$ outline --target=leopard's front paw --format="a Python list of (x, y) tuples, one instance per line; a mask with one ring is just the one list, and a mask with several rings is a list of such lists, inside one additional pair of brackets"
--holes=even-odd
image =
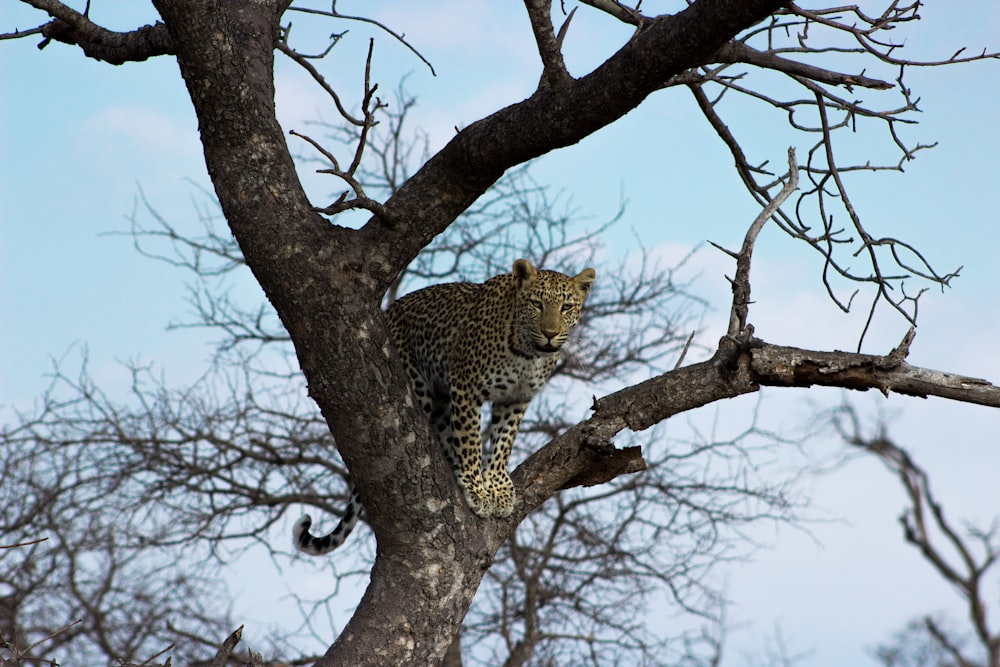
[(467, 503), (474, 513), (481, 517), (488, 517), (493, 516), (495, 511), (493, 499), (486, 486), (481, 479), (465, 481), (464, 483), (460, 480), (460, 486)]
[(487, 485), (493, 504), (492, 516), (504, 518), (510, 516), (513, 511), (515, 496), (514, 486), (510, 477), (506, 472), (490, 475), (487, 480)]

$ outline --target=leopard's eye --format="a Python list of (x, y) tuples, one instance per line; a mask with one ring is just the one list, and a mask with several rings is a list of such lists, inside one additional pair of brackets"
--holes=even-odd
[(543, 310), (543, 304), (541, 300), (535, 299), (531, 299), (530, 302), (533, 307), (540, 311)]
[(561, 312), (565, 313), (571, 311), (573, 307), (573, 303), (564, 303), (561, 308)]

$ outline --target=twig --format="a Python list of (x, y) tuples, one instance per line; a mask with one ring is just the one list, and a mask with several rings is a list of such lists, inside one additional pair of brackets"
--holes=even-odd
[[(688, 85), (704, 115), (732, 153), (739, 174), (749, 192), (762, 205), (771, 198), (767, 195), (776, 184), (763, 182), (771, 176), (762, 165), (752, 165), (740, 143), (719, 116), (717, 105), (730, 92), (767, 105), (786, 115), (792, 130), (817, 137), (800, 169), (812, 185), (801, 190), (792, 216), (777, 210), (774, 221), (786, 234), (805, 242), (823, 256), (822, 281), (829, 296), (842, 311), (849, 312), (861, 290), (853, 289), (849, 296), (839, 294), (836, 277), (874, 288), (866, 325), (859, 338), (859, 350), (876, 309), (884, 299), (911, 324), (917, 319), (919, 291), (905, 292), (902, 281), (913, 276), (945, 287), (959, 272), (938, 273), (921, 253), (900, 239), (875, 237), (864, 228), (859, 211), (854, 210), (842, 175), (857, 171), (903, 171), (903, 165), (932, 144), (908, 144), (898, 133), (898, 123), (914, 123), (919, 101), (902, 80), (908, 66), (931, 66), (998, 58), (1000, 54), (983, 51), (968, 55), (959, 49), (948, 57), (931, 61), (905, 60), (899, 56), (904, 44), (882, 37), (901, 24), (919, 19), (919, 1), (891, 2), (880, 15), (868, 16), (856, 4), (805, 10), (794, 3), (772, 15), (772, 20), (750, 29), (720, 49), (714, 60), (721, 65), (704, 66), (669, 79), (663, 86)], [(897, 164), (874, 164), (870, 162), (840, 165), (833, 161), (836, 130), (857, 130), (861, 121), (884, 122), (887, 137), (900, 152)], [(780, 72), (808, 95), (777, 97), (742, 83), (750, 70), (737, 64)], [(902, 104), (887, 108), (875, 107), (862, 98), (845, 97), (835, 89), (889, 90), (890, 77), (878, 76), (887, 66), (899, 69), (893, 86), (903, 99)], [(863, 63), (851, 74), (810, 65), (816, 56), (874, 59), (879, 71)], [(859, 270), (841, 260), (844, 245), (853, 260), (859, 253), (865, 258)], [(629, 22), (615, 0), (600, 0), (599, 4)], [(822, 37), (831, 35), (846, 36), (852, 43)], [(851, 221), (843, 228), (835, 226), (844, 215)], [(902, 270), (895, 272), (887, 261)], [(707, 90), (713, 84), (720, 88)]]
[[(168, 646), (139, 664), (139, 667), (142, 667), (149, 664), (156, 659), (175, 648), (174, 644), (167, 645)], [(170, 661), (168, 657), (168, 665)]]
[(732, 283), (733, 299), (727, 335), (737, 337), (743, 332), (747, 325), (748, 308), (750, 301), (750, 287), (749, 276), (752, 252), (757, 236), (765, 224), (775, 213), (781, 205), (798, 187), (798, 168), (794, 148), (788, 148), (789, 179), (774, 199), (770, 201), (753, 222), (747, 232), (741, 249), (737, 256), (737, 267)]
[(822, 68), (778, 56), (773, 51), (763, 52), (749, 46), (742, 41), (733, 41), (724, 46), (716, 55), (717, 62), (734, 63), (741, 62), (772, 70), (779, 71), (794, 77), (802, 77), (827, 84), (848, 87), (857, 86), (879, 90), (887, 90), (893, 88), (894, 84), (878, 79), (871, 78), (862, 74), (852, 75)]
[(26, 655), (32, 651), (32, 650), (40, 645), (79, 624), (82, 623), (82, 619), (78, 619), (49, 634), (25, 649), (21, 652), (22, 656)]
[(390, 35), (402, 44), (421, 60), (429, 69), (432, 75), (436, 76), (436, 71), (430, 62), (412, 45), (406, 40), (404, 35), (398, 33), (375, 19), (359, 16), (340, 14), (336, 8), (336, 0), (331, 1), (331, 10), (327, 11), (303, 7), (289, 7), (289, 11), (295, 11), (303, 13), (326, 16), (339, 19), (356, 21), (373, 25)]
[(681, 367), (685, 357), (695, 336), (696, 331), (692, 331), (686, 340), (680, 355), (676, 363), (675, 362), (674, 370)]
[(0, 549), (10, 549), (23, 547), (35, 545), (45, 541), (49, 539), (48, 537), (41, 538), (26, 542), (18, 543), (10, 545), (0, 545)]
[(225, 667), (232, 653), (241, 638), (244, 625), (241, 625), (224, 641), (218, 652), (210, 664), (210, 667)]
[(354, 117), (346, 110), (334, 89), (328, 84), (326, 80), (312, 64), (308, 61), (306, 57), (294, 50), (284, 38), (277, 43), (278, 50), (285, 54), (307, 71), (320, 86), (332, 99), (338, 111), (343, 118), (350, 123), (357, 126), (362, 126), (365, 122)]
[(352, 160), (346, 170), (342, 168), (336, 157), (312, 138), (291, 129), (290, 134), (306, 141), (329, 161), (331, 168), (316, 169), (317, 173), (331, 174), (343, 180), (355, 194), (354, 198), (348, 198), (349, 193), (345, 191), (331, 204), (325, 207), (313, 207), (315, 211), (328, 215), (334, 215), (352, 209), (364, 209), (369, 211), (385, 224), (393, 225), (392, 219), (382, 203), (367, 196), (363, 185), (357, 176), (368, 141), (370, 130), (376, 125), (375, 114), (387, 105), (374, 95), (378, 86), (371, 83), (371, 68), (374, 40), (370, 40), (365, 69), (364, 86), (364, 94), (362, 105), (364, 120), (354, 123), (360, 127)]

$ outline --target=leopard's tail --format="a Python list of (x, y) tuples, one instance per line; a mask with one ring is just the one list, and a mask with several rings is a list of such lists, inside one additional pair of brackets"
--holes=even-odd
[(352, 488), (341, 520), (331, 532), (321, 537), (315, 536), (309, 532), (312, 522), (311, 516), (307, 514), (302, 516), (293, 527), (293, 541), (296, 549), (305, 553), (316, 556), (326, 554), (340, 547), (345, 541), (359, 520), (362, 509), (357, 490)]

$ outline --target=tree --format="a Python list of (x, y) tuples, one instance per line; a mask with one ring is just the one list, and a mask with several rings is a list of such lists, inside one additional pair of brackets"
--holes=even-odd
[[(54, 477), (59, 484), (47, 495), (64, 518), (50, 522), (65, 534), (45, 556), (65, 568), (90, 553), (74, 547), (85, 538), (72, 532), (72, 513), (86, 512), (91, 518), (86, 527), (103, 526), (116, 556), (102, 560), (104, 579), (112, 579), (124, 554), (130, 562), (177, 559), (176, 572), (168, 566), (131, 579), (141, 590), (111, 590), (107, 598), (124, 598), (134, 616), (154, 615), (140, 644), (113, 641), (126, 625), (106, 626), (106, 616), (54, 600), (47, 588), (29, 587), (17, 616), (25, 619), (16, 635), (46, 636), (59, 631), (65, 619), (83, 615), (92, 623), (85, 631), (113, 638), (96, 647), (80, 632), (49, 648), (72, 648), (73, 656), (94, 655), (90, 662), (149, 655), (144, 646), (180, 645), (197, 656), (225, 624), (226, 615), (207, 617), (193, 592), (166, 599), (154, 590), (175, 590), (170, 577), (185, 577), (198, 544), (220, 563), (251, 538), (277, 559), (284, 559), (284, 538), (276, 546), (261, 538), (293, 502), (307, 502), (323, 513), (339, 513), (345, 497), (330, 480), (347, 477), (316, 412), (303, 400), (298, 373), (284, 373), (267, 358), (286, 354), (287, 336), (258, 303), (249, 309), (234, 301), (216, 278), (243, 266), (238, 248), (205, 217), (205, 235), (187, 238), (150, 209), (154, 224), (132, 230), (139, 251), (191, 271), (194, 321), (177, 324), (220, 331), (214, 370), (205, 381), (179, 392), (163, 385), (146, 367), (133, 367), (134, 406), (109, 398), (84, 370), (75, 378), (58, 373), (40, 408), (0, 440), (13, 461), (5, 467), (11, 496), (30, 495), (21, 489), (54, 484), (46, 472), (59, 460), (69, 472)], [(671, 636), (652, 632), (641, 622), (645, 598), (663, 588), (681, 608), (706, 617), (719, 605), (718, 595), (703, 579), (716, 563), (742, 552), (729, 533), (754, 520), (783, 520), (793, 507), (786, 489), (757, 478), (753, 453), (743, 443), (755, 434), (753, 428), (733, 440), (680, 442), (647, 461), (646, 474), (592, 494), (567, 494), (551, 511), (538, 511), (519, 527), (524, 535), (511, 555), (501, 554), (467, 621), (464, 635), (477, 650), (465, 660), (516, 663), (540, 654), (578, 664), (627, 651), (652, 662)], [(670, 270), (641, 263), (638, 272), (622, 265), (589, 300), (586, 344), (565, 359), (553, 384), (601, 385), (634, 368), (655, 368), (681, 345), (687, 297)], [(405, 282), (441, 279), (434, 264), (476, 277), (482, 266), (510, 264), (527, 237), (546, 260), (594, 254), (594, 236), (569, 237), (567, 217), (523, 169), (499, 181), (484, 205), (464, 213), (460, 224), (439, 238), (404, 275)], [(528, 452), (566, 427), (567, 405), (544, 399), (521, 431), (520, 448)], [(404, 116), (387, 113), (385, 136), (375, 137), (372, 153), (410, 153), (400, 142)], [(339, 596), (300, 600), (305, 625), (343, 603)], [(338, 559), (326, 560), (338, 581), (347, 583), (367, 570)], [(39, 522), (12, 522), (4, 538), (15, 541), (37, 533)], [(298, 653), (288, 639), (275, 639), (267, 654), (278, 661)], [(391, 188), (392, 178), (377, 171), (365, 174), (365, 188)], [(40, 554), (11, 553), (12, 571)], [(648, 513), (606, 511), (612, 503), (626, 509), (641, 502)], [(116, 487), (121, 504), (105, 502), (108, 487)], [(150, 516), (162, 517), (155, 532), (147, 524)], [(125, 509), (137, 519), (123, 525), (120, 518)], [(546, 397), (566, 395), (553, 386)], [(649, 546), (651, 530), (662, 537)], [(567, 632), (567, 619), (581, 629)]]
[(949, 517), (941, 500), (932, 491), (928, 474), (907, 451), (890, 437), (886, 423), (878, 424), (871, 434), (866, 433), (858, 413), (852, 406), (844, 405), (830, 413), (834, 427), (848, 444), (877, 457), (897, 478), (906, 494), (907, 506), (898, 518), (906, 543), (916, 549), (939, 577), (949, 584), (961, 600), (968, 613), (969, 627), (965, 630), (956, 630), (948, 621), (930, 614), (912, 621), (888, 644), (880, 645), (874, 652), (876, 658), (887, 667), (901, 667), (931, 664), (959, 667), (997, 667), (1000, 663), (1000, 634), (990, 619), (991, 611), (988, 590), (996, 575), (995, 567), (1000, 556), (1000, 519), (995, 517), (988, 528), (980, 528), (968, 522), (961, 528)]
[[(873, 286), (872, 308), (886, 302), (912, 321), (916, 297), (892, 290), (900, 280), (886, 265), (884, 251), (903, 273), (946, 284), (951, 274), (937, 274), (915, 249), (896, 239), (876, 239), (866, 232), (849, 199), (832, 149), (834, 132), (866, 117), (885, 123), (890, 133), (914, 106), (900, 80), (905, 106), (881, 112), (833, 94), (837, 86), (887, 89), (889, 82), (804, 64), (808, 56), (840, 51), (841, 38), (855, 40), (851, 52), (867, 64), (906, 65), (881, 32), (915, 17), (917, 6), (890, 5), (882, 16), (870, 18), (857, 9), (808, 10), (784, 2), (703, 0), (656, 18), (614, 3), (585, 3), (637, 29), (620, 50), (587, 76), (570, 77), (560, 52), (572, 13), (556, 31), (548, 4), (525, 3), (544, 69), (535, 94), (468, 126), (382, 200), (369, 193), (357, 172), (380, 104), (367, 80), (357, 118), (340, 106), (346, 124), (359, 128), (355, 152), (348, 163), (307, 138), (350, 191), (327, 206), (314, 206), (301, 187), (285, 137), (274, 116), (273, 56), (276, 49), (307, 66), (310, 62), (294, 50), (282, 22), (288, 3), (229, 6), (163, 0), (154, 3), (163, 22), (128, 33), (110, 33), (61, 3), (29, 2), (54, 18), (41, 27), (12, 36), (35, 35), (80, 46), (88, 56), (114, 63), (175, 55), (198, 116), (206, 161), (221, 208), (244, 261), (264, 290), (292, 344), (303, 376), (353, 480), (360, 489), (378, 546), (370, 585), (354, 617), (319, 664), (429, 664), (440, 660), (451, 644), (486, 570), (518, 525), (562, 488), (604, 483), (647, 466), (635, 449), (615, 449), (611, 439), (623, 430), (642, 431), (672, 416), (767, 385), (804, 386), (819, 384), (945, 397), (997, 406), (999, 393), (993, 385), (910, 367), (905, 361), (906, 343), (885, 357), (772, 346), (754, 338), (748, 320), (750, 259), (756, 232), (774, 214), (781, 228), (820, 251), (834, 275)], [(595, 401), (593, 415), (553, 438), (520, 466), (514, 476), (520, 502), (509, 520), (484, 522), (468, 512), (412, 398), (389, 343), (378, 307), (403, 270), (508, 170), (549, 151), (570, 145), (622, 116), (656, 90), (686, 85), (733, 154), (740, 174), (764, 208), (738, 254), (731, 328), (711, 360), (669, 371)], [(751, 163), (718, 114), (722, 94), (753, 94), (784, 110), (816, 113), (815, 141), (803, 166), (792, 161), (788, 175), (779, 179)], [(780, 99), (743, 86), (736, 67), (781, 73), (813, 95), (809, 101)], [(828, 210), (833, 200), (843, 206), (859, 238), (855, 247), (869, 262), (860, 274), (838, 261), (849, 238), (835, 228)], [(291, 435), (330, 442), (315, 420), (263, 410), (255, 419), (280, 416), (283, 424), (299, 427)], [(810, 180), (792, 218), (776, 209), (796, 178), (799, 168)], [(239, 454), (292, 465), (270, 443), (250, 438), (255, 447)], [(373, 217), (359, 229), (338, 226), (336, 215), (351, 209), (369, 210)], [(440, 513), (420, 502), (429, 488), (447, 489)], [(166, 461), (185, 451), (171, 440), (168, 447), (141, 449)], [(424, 468), (405, 442), (415, 442), (431, 463)], [(904, 160), (920, 148), (898, 143)], [(165, 395), (159, 407), (166, 413), (177, 397)], [(819, 205), (811, 219), (803, 204), (813, 200)], [(335, 8), (320, 15), (343, 20)], [(451, 517), (442, 533), (441, 512)], [(793, 126), (810, 130), (793, 114)]]

